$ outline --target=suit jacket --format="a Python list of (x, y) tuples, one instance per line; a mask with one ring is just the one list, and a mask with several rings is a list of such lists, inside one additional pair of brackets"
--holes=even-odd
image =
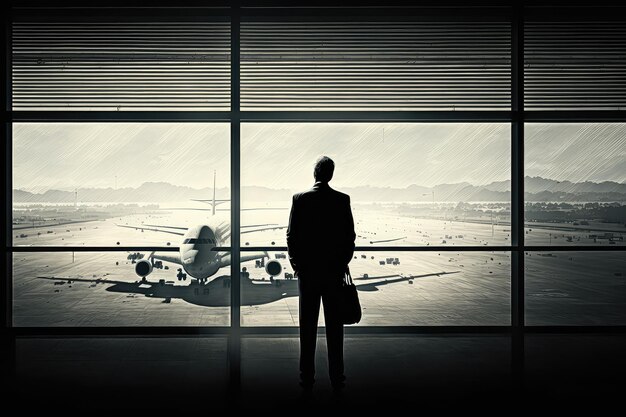
[(325, 275), (334, 272), (343, 273), (354, 254), (356, 236), (349, 195), (342, 193), (331, 188), (327, 183), (317, 181), (311, 189), (294, 195), (286, 234), (290, 262), (296, 274), (300, 271), (309, 271), (321, 273)]

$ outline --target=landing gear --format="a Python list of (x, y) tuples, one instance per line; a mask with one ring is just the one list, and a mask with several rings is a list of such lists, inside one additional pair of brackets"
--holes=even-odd
[(182, 268), (178, 268), (177, 279), (180, 281), (185, 280), (187, 279), (187, 275), (182, 271)]

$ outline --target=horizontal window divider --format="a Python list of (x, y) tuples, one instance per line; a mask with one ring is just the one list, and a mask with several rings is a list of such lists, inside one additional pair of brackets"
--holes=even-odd
[(202, 335), (227, 335), (231, 332), (231, 328), (227, 326), (208, 326), (204, 327), (196, 326), (143, 326), (139, 327), (127, 326), (122, 327), (11, 327), (8, 331), (15, 336), (20, 337), (56, 337), (60, 336), (67, 337), (85, 337), (100, 336), (123, 337), (131, 336), (134, 337), (143, 336), (147, 337), (162, 336), (169, 337), (173, 336), (180, 337), (196, 337)]
[[(408, 334), (462, 336), (468, 334), (503, 334), (521, 331), (525, 333), (563, 333), (567, 334), (590, 333), (620, 334), (626, 332), (626, 326), (583, 326), (579, 325), (567, 326), (529, 326), (519, 327), (503, 325), (484, 326), (450, 325), (443, 325), (439, 326), (344, 326), (345, 335)], [(257, 327), (243, 326), (238, 329), (242, 336), (271, 335), (298, 335), (300, 329), (296, 326), (261, 326)], [(325, 327), (318, 327), (318, 333), (325, 333)]]
[[(44, 5), (37, 7), (12, 7), (12, 13), (13, 21), (31, 23), (35, 22), (48, 23), (57, 23), (61, 18), (64, 23), (71, 22), (86, 23), (84, 22), (95, 23), (99, 22), (106, 23), (114, 22), (119, 23), (152, 23), (161, 22), (170, 23), (174, 21), (180, 22), (201, 23), (230, 22), (231, 8), (210, 6), (183, 7), (176, 9), (163, 3), (164, 7), (160, 8), (156, 5), (152, 7), (138, 6), (110, 6), (100, 7), (90, 4), (82, 4), (78, 7), (63, 8), (56, 3), (54, 7)], [(118, 13), (121, 7), (124, 13)]]
[[(159, 251), (176, 252), (181, 249), (176, 246), (48, 246), (13, 246), (7, 249), (13, 252), (111, 252), (140, 251)], [(433, 252), (437, 251), (454, 252), (507, 252), (521, 249), (514, 246), (436, 246), (355, 246), (355, 252), (360, 252), (365, 251), (369, 252), (400, 251), (404, 252), (417, 251)], [(288, 247), (284, 246), (244, 246), (240, 248), (240, 252), (268, 251), (268, 252), (281, 251), (288, 251)], [(231, 252), (233, 247), (223, 246), (211, 249), (217, 252)]]
[[(7, 329), (8, 333), (13, 336), (25, 338), (84, 337), (102, 336), (117, 337), (173, 337), (224, 336), (237, 335), (245, 337), (264, 336), (292, 336), (296, 337), (299, 333), (299, 326), (269, 326), (251, 327), (245, 326), (237, 328), (210, 326), (171, 326), (135, 327), (12, 327)], [(394, 335), (411, 334), (453, 336), (476, 335), (489, 335), (498, 334), (510, 336), (519, 332), (528, 335), (555, 334), (626, 334), (626, 326), (621, 325), (611, 326), (583, 325), (561, 326), (526, 326), (519, 328), (512, 326), (449, 326), (344, 326), (345, 335)], [(318, 333), (325, 334), (325, 327), (318, 327)]]
[[(65, 0), (60, 2), (56, 2), (54, 7), (44, 1), (30, 1), (12, 6), (13, 15), (18, 19), (23, 17), (58, 20), (58, 16), (68, 17), (75, 16), (84, 18), (92, 10), (105, 17), (108, 9), (124, 8), (124, 15), (115, 14), (116, 19), (126, 18), (135, 20), (142, 17), (151, 22), (156, 16), (171, 20), (173, 16), (178, 17), (185, 16), (190, 19), (199, 20), (209, 17), (222, 15), (226, 16), (236, 13), (241, 16), (242, 21), (265, 21), (269, 18), (281, 18), (282, 21), (324, 18), (325, 23), (357, 16), (385, 19), (391, 17), (401, 21), (428, 20), (441, 21), (442, 13), (448, 19), (483, 22), (493, 20), (500, 22), (512, 19), (514, 11), (510, 3), (483, 2), (481, 7), (476, 7), (460, 1), (426, 2), (409, 6), (392, 6), (370, 3), (358, 8), (338, 7), (337, 2), (329, 1), (310, 2), (293, 8), (285, 1), (260, 1), (239, 3), (227, 1), (210, 2), (184, 1), (177, 5), (177, 9), (173, 9), (171, 3), (159, 0), (150, 3), (150, 7), (146, 7), (144, 2), (115, 0), (83, 2)], [(555, 5), (544, 6), (526, 5), (522, 11), (527, 23), (546, 21), (553, 22), (584, 18), (607, 22), (617, 22), (624, 21), (625, 6), (608, 4), (598, 6), (594, 4), (587, 7), (566, 7)], [(239, 9), (230, 9), (231, 5), (240, 5)]]
[[(376, 334), (455, 334), (459, 335), (468, 334), (489, 334), (508, 333), (512, 331), (512, 327), (504, 325), (500, 326), (467, 326), (444, 325), (440, 326), (344, 326), (344, 333), (347, 335), (356, 335), (363, 334), (367, 335)], [(249, 336), (273, 334), (286, 335), (299, 335), (299, 327), (295, 326), (241, 326), (240, 331), (242, 336)], [(321, 326), (318, 329), (318, 333), (325, 333), (325, 327)]]
[[(106, 336), (149, 336), (201, 336), (237, 334), (243, 336), (270, 335), (290, 335), (297, 336), (299, 332), (299, 326), (244, 326), (237, 328), (233, 328), (226, 326), (196, 326), (143, 326), (139, 327), (126, 326), (122, 327), (12, 327), (11, 331), (15, 336), (28, 337), (44, 337), (67, 336), (71, 337)], [(440, 326), (345, 326), (344, 330), (347, 335), (372, 334), (503, 334), (509, 333), (513, 330), (513, 326), (467, 326), (444, 325)], [(326, 327), (318, 326), (318, 332), (324, 334)]]
[[(518, 250), (513, 246), (434, 246), (356, 246), (354, 250), (358, 252), (366, 251), (370, 252), (391, 251), (401, 251), (405, 252), (414, 251), (423, 251), (430, 252), (439, 251), (456, 252), (454, 251), (465, 252), (473, 251), (480, 252), (505, 251)], [(263, 251), (286, 251), (289, 249), (285, 246), (245, 246), (240, 248), (240, 252)], [(221, 250), (232, 249), (225, 247), (220, 247)]]
[(100, 246), (48, 246), (14, 246), (10, 248), (11, 252), (19, 253), (28, 252), (124, 252), (128, 251), (135, 252), (149, 251), (172, 252), (178, 252), (180, 247), (170, 246)]
[[(319, 110), (305, 111), (240, 111), (241, 122), (319, 122), (323, 123), (376, 122), (497, 122), (503, 123), (517, 121), (520, 116), (528, 123), (539, 122), (549, 123), (572, 122), (626, 122), (626, 110), (585, 110), (575, 111), (543, 110), (519, 112), (491, 110), (481, 111), (332, 111)], [(230, 122), (233, 114), (229, 111), (75, 111), (13, 111), (5, 112), (7, 120), (15, 122), (174, 122)]]
[[(355, 252), (385, 252), (389, 251), (408, 252), (508, 252), (516, 251), (535, 252), (585, 252), (592, 251), (597, 252), (620, 251), (626, 251), (626, 245), (609, 245), (603, 246), (581, 245), (577, 246), (571, 245), (547, 246), (543, 245), (509, 246), (505, 245), (493, 246), (434, 246), (355, 246)], [(7, 251), (18, 253), (33, 252), (107, 252), (146, 251), (177, 252), (181, 249), (176, 246), (13, 246), (7, 247)], [(249, 252), (262, 251), (275, 252), (279, 251), (284, 252), (289, 251), (287, 246), (245, 246), (240, 248), (240, 252)], [(231, 252), (233, 247), (224, 246), (211, 249), (217, 252)]]
[[(555, 246), (527, 245), (523, 247), (517, 246), (431, 246), (356, 246), (354, 252), (510, 252), (514, 251), (535, 252), (613, 252), (626, 251), (626, 246), (617, 245), (597, 246), (585, 245)], [(177, 252), (181, 249), (177, 246), (13, 246), (7, 248), (7, 251), (16, 253), (25, 252), (144, 252), (156, 251), (161, 252)], [(287, 246), (243, 246), (238, 251), (243, 252), (256, 252), (260, 251), (273, 252), (288, 252)], [(232, 248), (228, 246), (220, 246), (212, 249), (216, 252), (231, 252)]]
[[(281, 23), (298, 22), (306, 21), (327, 23), (338, 22), (344, 22), (348, 19), (352, 20), (362, 18), (374, 19), (383, 23), (388, 22), (391, 17), (394, 23), (401, 22), (430, 22), (437, 23), (441, 22), (442, 9), (428, 4), (420, 6), (402, 7), (391, 7), (387, 6), (351, 8), (347, 7), (337, 7), (333, 4), (321, 5), (314, 7), (286, 7), (279, 8), (266, 5), (255, 6), (249, 5), (241, 7), (240, 14), (242, 23), (249, 22), (265, 22), (274, 20)], [(506, 5), (502, 6), (478, 8), (470, 7), (463, 7), (463, 4), (455, 3), (455, 7), (445, 8), (445, 21), (508, 23), (512, 18), (512, 8)]]

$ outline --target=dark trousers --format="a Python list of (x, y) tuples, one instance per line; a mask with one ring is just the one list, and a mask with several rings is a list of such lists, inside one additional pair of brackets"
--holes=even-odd
[(343, 342), (343, 324), (341, 318), (341, 289), (343, 277), (343, 273), (322, 273), (310, 271), (298, 271), (299, 297), (300, 353), (300, 379), (307, 382), (313, 382), (315, 373), (315, 356), (318, 320), (321, 300), (323, 302), (328, 354), (329, 371), (331, 382), (339, 382), (344, 380)]

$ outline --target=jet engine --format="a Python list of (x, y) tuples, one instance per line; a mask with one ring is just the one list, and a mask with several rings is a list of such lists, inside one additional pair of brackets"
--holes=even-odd
[(137, 275), (143, 278), (147, 276), (153, 271), (153, 267), (151, 262), (147, 260), (141, 260), (136, 263), (135, 267), (135, 271)]
[(265, 265), (265, 272), (271, 276), (277, 276), (281, 274), (282, 270), (282, 266), (279, 261), (275, 260), (269, 260)]

